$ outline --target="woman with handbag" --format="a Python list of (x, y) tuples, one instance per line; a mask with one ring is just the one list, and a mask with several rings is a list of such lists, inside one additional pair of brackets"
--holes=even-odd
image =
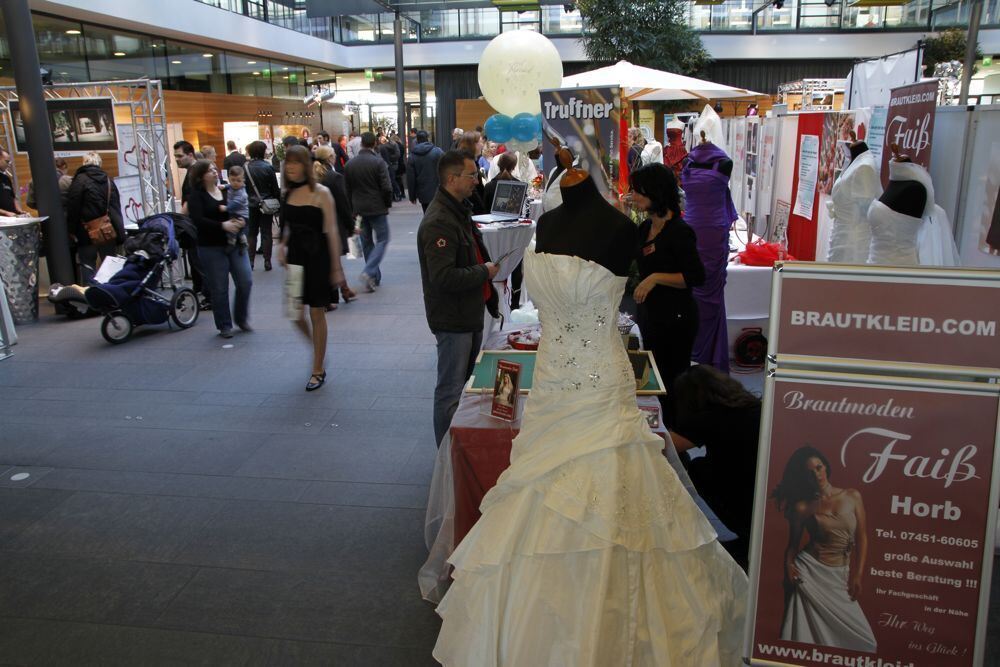
[(79, 285), (89, 285), (97, 270), (98, 260), (115, 253), (116, 247), (124, 243), (125, 237), (124, 223), (122, 219), (119, 193), (111, 178), (101, 167), (102, 159), (98, 153), (90, 152), (83, 157), (83, 165), (76, 171), (66, 196), (67, 227), (74, 243), (79, 267)]
[[(252, 276), (246, 248), (242, 243), (230, 243), (230, 237), (238, 234), (245, 227), (245, 220), (233, 217), (228, 210), (226, 193), (218, 187), (218, 174), (214, 164), (206, 160), (198, 160), (189, 170), (191, 191), (188, 200), (189, 214), (198, 231), (198, 252), (212, 298), (214, 320), (220, 336), (224, 338), (233, 338), (233, 323), (246, 333), (252, 331), (248, 321), (249, 298), (252, 286)], [(235, 300), (231, 311), (229, 295), (229, 279), (231, 275), (235, 286)]]
[(250, 268), (253, 269), (258, 247), (257, 239), (259, 234), (264, 263), (265, 272), (272, 270), (273, 222), (281, 207), (280, 200), (281, 194), (275, 171), (272, 165), (265, 161), (267, 146), (263, 141), (254, 141), (247, 146), (247, 152), (250, 160), (245, 166), (248, 184), (248, 192), (250, 215), (247, 236), (249, 246)]

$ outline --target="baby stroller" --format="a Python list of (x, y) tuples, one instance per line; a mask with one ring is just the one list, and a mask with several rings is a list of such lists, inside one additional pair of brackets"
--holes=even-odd
[[(158, 214), (143, 219), (138, 223), (140, 231), (126, 239), (125, 248), (127, 258), (124, 267), (105, 283), (93, 285), (85, 290), (85, 297), (89, 306), (104, 315), (101, 330), (103, 337), (111, 344), (122, 344), (131, 337), (135, 326), (150, 324), (161, 324), (169, 320), (182, 329), (190, 328), (196, 323), (200, 312), (197, 296), (190, 288), (177, 286), (173, 279), (173, 262), (178, 259), (181, 245), (188, 247), (196, 241), (196, 233), (193, 223), (185, 217), (177, 214)], [(169, 288), (174, 292), (169, 298), (158, 290)]]

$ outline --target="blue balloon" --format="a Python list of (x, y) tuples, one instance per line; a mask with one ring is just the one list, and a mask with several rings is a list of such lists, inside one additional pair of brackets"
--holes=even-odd
[(484, 130), (489, 140), (499, 143), (503, 143), (512, 139), (512, 119), (508, 116), (501, 114), (496, 114), (488, 118), (484, 126)]
[(544, 142), (544, 136), (543, 132), (544, 128), (544, 123), (543, 118), (541, 114), (536, 114), (535, 119), (537, 124), (536, 131), (536, 138), (540, 143)]
[(526, 112), (522, 112), (514, 116), (511, 126), (511, 131), (513, 138), (519, 141), (528, 142), (536, 139), (537, 133), (537, 120), (535, 115)]

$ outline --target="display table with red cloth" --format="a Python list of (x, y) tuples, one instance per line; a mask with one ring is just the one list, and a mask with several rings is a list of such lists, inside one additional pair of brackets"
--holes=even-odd
[[(450, 582), (450, 568), (446, 560), (479, 518), (479, 506), (486, 493), (495, 485), (498, 478), (509, 466), (512, 441), (519, 431), (520, 421), (505, 422), (489, 416), (492, 395), (465, 394), (454, 416), (448, 435), (443, 439), (439, 450), (429, 496), (425, 525), (425, 541), (430, 554), (418, 577), (423, 597), (432, 602), (439, 602)], [(665, 439), (665, 456), (723, 541), (736, 538), (715, 516), (696, 492), (682, 465), (666, 430), (661, 426), (653, 431)], [(636, 397), (639, 405), (659, 408), (658, 399), (654, 396)], [(526, 396), (522, 396), (518, 411), (522, 413)]]

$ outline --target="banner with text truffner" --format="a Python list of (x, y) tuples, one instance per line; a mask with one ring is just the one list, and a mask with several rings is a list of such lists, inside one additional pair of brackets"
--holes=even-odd
[(893, 362), (1000, 369), (1000, 311), (995, 307), (1000, 300), (1000, 274), (994, 271), (921, 268), (912, 270), (902, 269), (820, 265), (789, 262), (779, 267), (774, 284), (777, 291), (772, 298), (772, 318), (769, 348), (775, 354), (885, 362)]
[(755, 665), (848, 665), (860, 667), (962, 667), (981, 664), (989, 579), (987, 569), (992, 565), (991, 499), (1000, 387), (988, 384), (908, 382), (779, 370), (767, 385), (762, 434), (761, 468), (758, 477), (750, 618), (745, 653)]
[(882, 153), (881, 175), (883, 187), (887, 187), (889, 176), (888, 162), (892, 157), (891, 145), (896, 144), (902, 154), (908, 155), (913, 162), (928, 169), (931, 156), (931, 143), (933, 135), (936, 102), (938, 91), (938, 81), (934, 80), (892, 89), (886, 121), (886, 128)]

